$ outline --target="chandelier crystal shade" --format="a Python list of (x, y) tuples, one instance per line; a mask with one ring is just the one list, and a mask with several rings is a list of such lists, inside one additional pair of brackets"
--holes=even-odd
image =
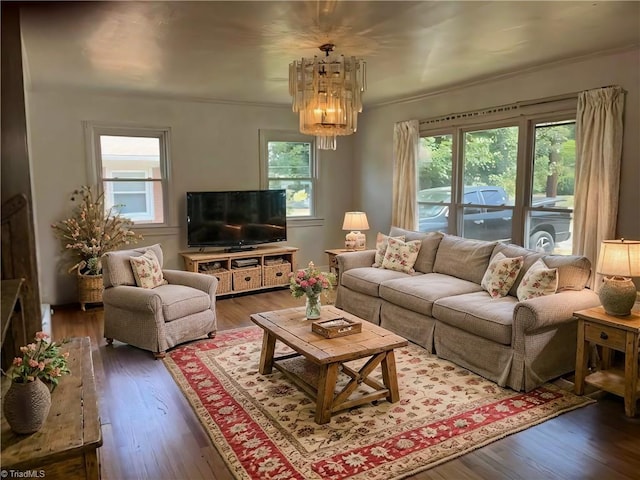
[(326, 44), (319, 47), (326, 54), (323, 59), (316, 56), (312, 59), (303, 58), (299, 61), (293, 61), (289, 68), (289, 89), (292, 96), (293, 111), (299, 113), (300, 133), (316, 136), (318, 148), (336, 150), (336, 136), (353, 134), (357, 129), (357, 116), (362, 110), (362, 94), (366, 86), (366, 64), (360, 58), (340, 56), (331, 60), (328, 55), (334, 48), (334, 44)]

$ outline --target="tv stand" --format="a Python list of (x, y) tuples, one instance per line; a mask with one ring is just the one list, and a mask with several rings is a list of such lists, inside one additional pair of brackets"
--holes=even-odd
[[(187, 271), (202, 273), (216, 276), (219, 281), (217, 291), (217, 296), (231, 295), (237, 293), (255, 291), (261, 291), (278, 287), (289, 287), (289, 274), (296, 270), (296, 255), (298, 248), (285, 246), (281, 247), (268, 246), (270, 247), (246, 247), (239, 250), (235, 248), (216, 252), (181, 252)], [(254, 260), (251, 262), (241, 262), (248, 259)]]

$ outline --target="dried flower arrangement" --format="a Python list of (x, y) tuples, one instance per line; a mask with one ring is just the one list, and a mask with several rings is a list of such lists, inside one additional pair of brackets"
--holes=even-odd
[(70, 252), (75, 263), (68, 271), (71, 272), (77, 270), (79, 274), (92, 275), (99, 275), (102, 271), (101, 258), (103, 254), (117, 249), (122, 246), (136, 243), (143, 237), (131, 231), (133, 222), (127, 218), (123, 217), (112, 207), (105, 211), (104, 192), (95, 193), (96, 187), (83, 186), (79, 189), (74, 191), (71, 198), (71, 202), (78, 202), (71, 217), (52, 225), (53, 230), (63, 243), (65, 250)]

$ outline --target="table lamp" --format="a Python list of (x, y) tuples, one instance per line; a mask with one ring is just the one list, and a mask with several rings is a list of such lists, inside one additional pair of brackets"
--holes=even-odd
[(640, 241), (622, 240), (604, 240), (601, 244), (597, 268), (597, 273), (604, 275), (605, 277), (599, 291), (599, 297), (606, 313), (615, 316), (626, 316), (630, 315), (632, 307), (636, 300), (636, 288), (630, 277), (640, 277)]
[(362, 212), (354, 211), (352, 212), (346, 212), (343, 223), (342, 229), (351, 231), (345, 236), (345, 248), (349, 250), (364, 250), (366, 247), (366, 237), (364, 233), (361, 233), (361, 230), (369, 230), (369, 225), (367, 219), (366, 213)]

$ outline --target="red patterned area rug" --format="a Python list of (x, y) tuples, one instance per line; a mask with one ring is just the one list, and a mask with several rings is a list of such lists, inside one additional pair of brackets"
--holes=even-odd
[(549, 384), (528, 393), (521, 393), (502, 388), (452, 363), (440, 359), (413, 345), (396, 350), (396, 363), (401, 400), (394, 404), (382, 401), (335, 413), (329, 424), (317, 425), (314, 421), (315, 404), (276, 370), (267, 376), (258, 372), (262, 332), (257, 326), (220, 332), (215, 339), (196, 342), (173, 350), (164, 361), (232, 472), (238, 479), (399, 479), (427, 469), (566, 412), (594, 402)]

